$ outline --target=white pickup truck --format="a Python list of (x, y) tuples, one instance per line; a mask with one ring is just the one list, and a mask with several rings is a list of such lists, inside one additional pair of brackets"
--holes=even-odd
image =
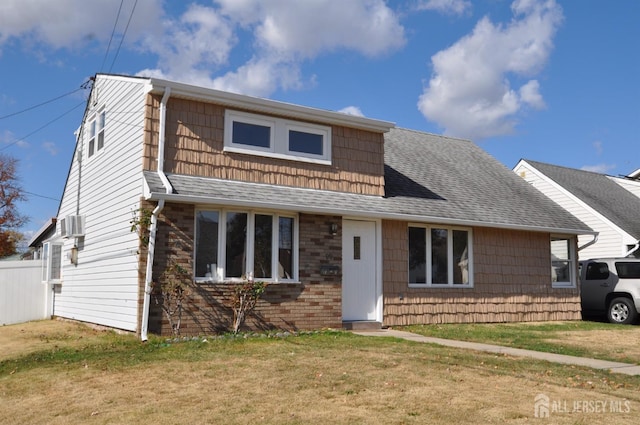
[(601, 259), (592, 259), (580, 262), (581, 300), (583, 315), (606, 313), (610, 323), (627, 324), (636, 323), (640, 313), (640, 259), (634, 258), (603, 258)]

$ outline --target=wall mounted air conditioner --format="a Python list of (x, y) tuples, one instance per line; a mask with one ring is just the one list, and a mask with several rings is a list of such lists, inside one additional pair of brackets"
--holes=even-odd
[(85, 217), (81, 215), (69, 215), (61, 220), (61, 230), (62, 236), (66, 238), (77, 237), (81, 237), (85, 235)]

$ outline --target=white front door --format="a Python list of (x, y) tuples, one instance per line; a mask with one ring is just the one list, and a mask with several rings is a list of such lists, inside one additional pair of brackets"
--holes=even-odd
[(377, 308), (379, 299), (377, 279), (378, 274), (376, 246), (376, 222), (367, 221), (343, 220), (343, 247), (342, 304), (342, 311), (343, 321), (379, 321)]

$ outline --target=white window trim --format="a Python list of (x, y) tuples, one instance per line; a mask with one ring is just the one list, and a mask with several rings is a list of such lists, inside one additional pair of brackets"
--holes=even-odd
[[(42, 276), (43, 278), (43, 282), (52, 283), (61, 283), (63, 278), (63, 261), (64, 243), (61, 241), (48, 241), (43, 244), (43, 266), (43, 272)], [(55, 279), (51, 278), (52, 271), (53, 255), (53, 251), (52, 247), (54, 246), (60, 246), (60, 277)]]
[[(288, 160), (326, 165), (331, 165), (331, 139), (331, 127), (297, 121), (271, 117), (231, 110), (225, 110), (224, 151), (229, 152), (269, 157)], [(233, 121), (271, 127), (269, 148), (233, 143)], [(323, 155), (310, 154), (289, 150), (289, 129), (323, 136)]]
[[(570, 274), (570, 282), (562, 281), (560, 282), (552, 280), (552, 288), (560, 288), (571, 289), (577, 287), (577, 264), (576, 245), (574, 236), (561, 235), (553, 235), (553, 233), (550, 237), (549, 245), (552, 240), (567, 240), (569, 243), (569, 258), (570, 266), (569, 270)], [(551, 259), (551, 247), (550, 249), (550, 261)]]
[[(105, 133), (106, 121), (106, 111), (104, 106), (97, 110), (97, 112), (93, 113), (88, 121), (88, 133), (86, 149), (87, 158), (91, 159), (95, 158), (98, 154), (104, 150)], [(103, 135), (103, 145), (100, 149), (98, 146), (99, 135), (101, 132)], [(105, 122), (103, 122), (103, 126), (99, 129), (100, 117), (105, 113)], [(90, 153), (90, 145), (93, 140), (94, 145), (93, 148), (93, 153)]]
[[(218, 250), (217, 269), (215, 276), (211, 278), (195, 276), (195, 268), (196, 254), (194, 241), (193, 263), (194, 267), (193, 272), (195, 281), (201, 283), (214, 282), (218, 283), (229, 282), (241, 282), (243, 278), (231, 277), (226, 277), (226, 222), (228, 213), (238, 213), (247, 214), (247, 230), (245, 251), (246, 255), (245, 268), (248, 278), (253, 278), (254, 245), (255, 229), (255, 215), (272, 215), (272, 225), (274, 230), (272, 234), (272, 278), (259, 278), (260, 281), (272, 283), (299, 283), (299, 220), (296, 214), (257, 210), (225, 209), (197, 208), (194, 217), (194, 230), (196, 227), (197, 213), (201, 211), (218, 211)], [(277, 273), (278, 267), (279, 237), (279, 217), (293, 218), (292, 251), (292, 278), (288, 279), (280, 278)]]
[[(413, 283), (409, 282), (409, 288), (464, 288), (466, 289), (474, 287), (474, 266), (473, 243), (473, 233), (472, 228), (449, 226), (429, 225), (422, 223), (409, 223), (407, 229), (410, 227), (425, 229), (426, 235), (426, 283)], [(448, 283), (432, 283), (432, 254), (431, 229), (443, 229), (447, 230), (447, 251)], [(453, 278), (454, 274), (453, 269), (455, 266), (453, 262), (453, 230), (463, 231), (467, 232), (468, 279), (469, 282), (465, 284), (453, 284)], [(407, 245), (408, 243), (408, 233), (407, 231)]]

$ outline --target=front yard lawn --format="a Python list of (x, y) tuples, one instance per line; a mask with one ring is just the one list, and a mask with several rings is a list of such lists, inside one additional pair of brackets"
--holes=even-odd
[(640, 364), (640, 326), (618, 325), (608, 323), (585, 321), (574, 321), (570, 322), (542, 322), (498, 324), (454, 324), (407, 326), (402, 329), (426, 336), (486, 343), (525, 349), (622, 362)]
[(618, 424), (636, 424), (640, 411), (640, 377), (617, 375), (589, 369), (387, 338), (365, 337), (345, 332), (329, 331), (277, 338), (258, 336), (219, 339), (211, 338), (175, 343), (157, 337), (143, 344), (132, 335), (96, 330), (76, 323), (47, 321), (0, 327), (0, 423), (33, 424), (240, 424), (253, 423), (276, 424), (412, 424), (541, 423), (534, 408), (541, 395), (549, 411), (548, 423), (563, 424), (614, 422)]

